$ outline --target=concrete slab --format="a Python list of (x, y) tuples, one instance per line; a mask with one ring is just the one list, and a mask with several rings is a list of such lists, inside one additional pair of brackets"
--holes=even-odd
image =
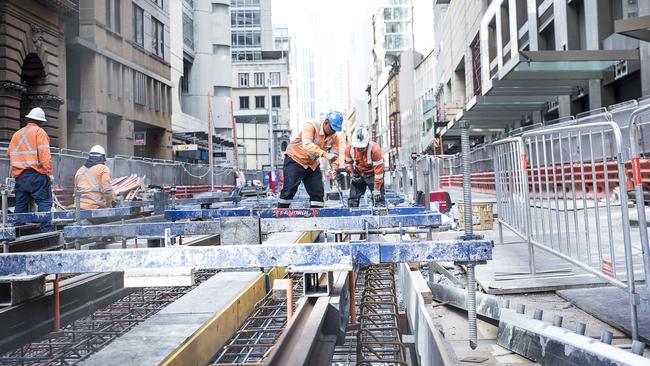
[[(625, 291), (615, 287), (600, 287), (598, 288), (575, 289), (558, 291), (557, 294), (579, 308), (605, 323), (629, 334), (631, 333), (631, 324), (630, 317), (628, 295)], [(640, 338), (646, 343), (650, 342), (650, 314), (642, 311), (638, 311), (639, 333)], [(641, 294), (646, 293), (645, 286), (639, 286), (636, 291)]]
[(151, 365), (157, 365), (182, 344), (216, 313), (222, 309), (259, 276), (259, 272), (220, 272), (173, 303), (134, 328), (123, 336), (117, 339), (82, 363), (84, 365), (118, 365), (122, 366)]

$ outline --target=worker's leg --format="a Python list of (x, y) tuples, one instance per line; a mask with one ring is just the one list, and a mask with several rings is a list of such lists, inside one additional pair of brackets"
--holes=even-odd
[(29, 207), (31, 203), (31, 192), (25, 172), (24, 172), (16, 178), (15, 181), (14, 195), (15, 193), (15, 206), (14, 213), (24, 213), (29, 212)]
[(310, 208), (320, 208), (324, 207), (324, 188), (321, 170), (319, 166), (316, 170), (307, 169), (307, 173), (303, 180), (304, 185), (307, 192), (310, 198)]
[(348, 201), (348, 207), (359, 207), (359, 203), (360, 197), (362, 197), (366, 190), (366, 183), (363, 181), (359, 182), (351, 182), (350, 193)]
[[(33, 185), (35, 189), (32, 193), (32, 197), (35, 201), (39, 212), (48, 212), (52, 210), (53, 199), (52, 195), (51, 180), (47, 175), (42, 174), (38, 174), (33, 176)], [(41, 224), (41, 232), (49, 232), (54, 230), (50, 221), (43, 221)]]
[(278, 208), (289, 208), (292, 200), (296, 193), (300, 184), (307, 173), (306, 169), (289, 157), (285, 155), (283, 171), (284, 183), (279, 200)]

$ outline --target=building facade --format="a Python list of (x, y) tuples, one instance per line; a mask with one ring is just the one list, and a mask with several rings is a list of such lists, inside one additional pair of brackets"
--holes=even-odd
[(233, 166), (235, 158), (233, 128), (231, 105), (231, 75), (230, 18), (229, 1), (183, 0), (170, 2), (171, 26), (171, 76), (173, 88), (172, 109), (172, 123), (174, 146), (191, 145), (192, 150), (196, 144), (196, 150), (186, 151), (184, 147), (176, 147), (175, 158), (178, 160), (204, 162), (208, 160), (207, 145), (208, 117), (213, 128), (213, 148), (217, 163), (226, 166)]
[(77, 24), (69, 24), (66, 32), (67, 52), (67, 105), (68, 147), (86, 151), (95, 144), (105, 145), (108, 155), (133, 155), (158, 158), (171, 159), (171, 93), (169, 31), (169, 2), (137, 0), (131, 1), (108, 0), (101, 2), (82, 0)]
[(544, 123), (648, 95), (650, 91), (650, 64), (647, 39), (617, 29), (617, 24), (633, 22), (641, 16), (650, 14), (650, 0), (624, 0), (608, 1), (586, 0), (574, 1), (544, 0), (524, 2), (499, 0), (487, 1), (459, 0), (450, 3), (442, 20), (442, 34), (436, 47), (440, 52), (436, 72), (438, 79), (436, 99), (436, 123), (441, 124), (434, 134), (442, 138), (445, 152), (458, 152), (459, 121), (470, 121), (470, 134), (475, 143), (489, 140), (505, 131), (537, 123)]
[(61, 2), (57, 1), (17, 1), (0, 1), (0, 90), (0, 140), (9, 141), (14, 132), (21, 128), (25, 122), (24, 117), (31, 108), (38, 106), (44, 108), (48, 121), (43, 126), (50, 136), (52, 146), (67, 147), (67, 117), (64, 103), (66, 96), (66, 45), (64, 35), (67, 23), (74, 23), (79, 14), (78, 3), (74, 1)]

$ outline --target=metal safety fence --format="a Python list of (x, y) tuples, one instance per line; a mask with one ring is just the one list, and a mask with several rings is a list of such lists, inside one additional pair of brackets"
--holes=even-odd
[[(649, 294), (638, 295), (635, 286), (635, 279), (647, 278), (650, 272), (643, 269), (648, 264), (647, 249), (642, 251), (646, 225), (640, 230), (631, 227), (626, 184), (625, 150), (619, 125), (608, 118), (593, 118), (587, 123), (578, 123), (574, 120), (524, 132), (520, 136), (503, 139), (492, 144), (495, 184), (499, 217), (500, 240), (503, 244), (502, 225), (512, 230), (528, 243), (530, 273), (536, 274), (535, 248), (552, 254), (611, 284), (627, 291), (629, 297), (633, 339), (638, 339), (637, 305)], [(646, 212), (642, 200), (638, 212)]]

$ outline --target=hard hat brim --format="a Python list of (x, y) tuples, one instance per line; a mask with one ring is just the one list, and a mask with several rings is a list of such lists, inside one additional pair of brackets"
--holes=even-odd
[(31, 120), (33, 120), (43, 122), (44, 122), (48, 121), (44, 118), (39, 117), (35, 116), (33, 116), (30, 114), (29, 114), (24, 117)]

